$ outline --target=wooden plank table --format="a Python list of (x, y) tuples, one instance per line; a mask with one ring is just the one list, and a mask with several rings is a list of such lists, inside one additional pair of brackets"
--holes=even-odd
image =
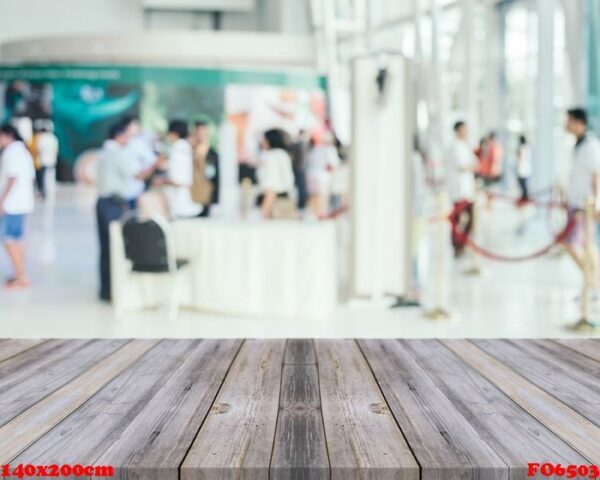
[(592, 340), (170, 340), (0, 340), (0, 464), (108, 466), (114, 468), (114, 478), (132, 480), (261, 479), (486, 480), (541, 478), (528, 476), (528, 463), (573, 465), (600, 465), (600, 341)]

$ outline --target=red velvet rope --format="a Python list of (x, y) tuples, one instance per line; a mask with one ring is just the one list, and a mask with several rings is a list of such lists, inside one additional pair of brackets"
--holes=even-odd
[[(568, 223), (562, 231), (556, 235), (554, 241), (547, 246), (531, 254), (513, 257), (499, 254), (490, 251), (478, 245), (467, 235), (459, 230), (458, 226), (461, 214), (472, 204), (469, 202), (463, 202), (457, 206), (448, 218), (452, 228), (452, 234), (461, 242), (468, 246), (474, 251), (484, 257), (495, 261), (517, 263), (532, 260), (546, 255), (556, 246), (564, 242), (572, 232), (575, 227), (576, 221), (574, 218), (570, 218)], [(564, 208), (564, 204), (560, 207)]]

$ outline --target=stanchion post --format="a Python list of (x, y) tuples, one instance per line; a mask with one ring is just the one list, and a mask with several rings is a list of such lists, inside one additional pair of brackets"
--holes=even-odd
[(439, 192), (437, 196), (437, 213), (439, 217), (438, 224), (439, 231), (437, 237), (436, 248), (435, 277), (435, 305), (433, 309), (424, 313), (424, 317), (431, 320), (445, 320), (450, 318), (450, 314), (444, 306), (447, 298), (446, 271), (446, 266), (447, 236), (445, 230), (447, 227), (447, 222), (443, 220), (448, 216), (448, 202), (447, 195), (443, 192)]
[(591, 276), (594, 273), (591, 265), (593, 261), (593, 243), (594, 239), (593, 230), (595, 227), (596, 203), (595, 198), (591, 197), (586, 203), (584, 214), (584, 243), (583, 266), (583, 285), (581, 302), (582, 314), (582, 318), (576, 323), (570, 327), (571, 330), (579, 332), (588, 332), (596, 330), (599, 327), (590, 320), (590, 286), (592, 282)]
[[(480, 183), (478, 183), (471, 210), (471, 237), (476, 241), (476, 236), (479, 231), (479, 202), (480, 194), (483, 190)], [(464, 272), (466, 275), (473, 276), (481, 276), (481, 260), (479, 254), (474, 249), (470, 248), (469, 250), (472, 266)]]

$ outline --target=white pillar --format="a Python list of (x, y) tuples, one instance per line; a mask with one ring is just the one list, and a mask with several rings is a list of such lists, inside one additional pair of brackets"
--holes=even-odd
[(446, 104), (446, 94), (443, 83), (444, 74), (440, 54), (440, 23), (441, 11), (437, 0), (430, 0), (431, 12), (431, 23), (432, 45), (431, 59), (432, 63), (431, 69), (432, 75), (432, 87), (433, 93), (432, 97), (435, 98), (435, 120), (436, 125), (432, 132), (437, 144), (437, 148), (443, 151), (449, 140), (450, 136), (449, 132), (451, 126), (448, 122)]
[(475, 60), (474, 52), (475, 10), (475, 2), (472, 0), (462, 0), (461, 4), (462, 10), (461, 32), (458, 33), (456, 41), (462, 46), (463, 51), (464, 73), (462, 81), (462, 87), (459, 92), (460, 104), (461, 109), (466, 116), (466, 120), (470, 126), (472, 132), (479, 132), (479, 123), (477, 113), (477, 80), (474, 66)]
[(555, 181), (554, 136), (555, 107), (554, 92), (554, 17), (556, 5), (556, 0), (537, 0), (538, 26), (538, 63), (537, 86), (537, 128), (535, 156), (534, 181), (537, 188), (543, 188)]
[(566, 42), (568, 63), (570, 74), (571, 93), (570, 102), (574, 104), (583, 105), (586, 96), (585, 59), (586, 48), (584, 23), (585, 19), (585, 6), (582, 0), (562, 0), (562, 4), (565, 15)]

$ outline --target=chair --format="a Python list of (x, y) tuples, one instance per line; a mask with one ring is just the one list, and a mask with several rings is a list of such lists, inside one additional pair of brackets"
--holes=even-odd
[(165, 275), (171, 275), (173, 279), (173, 285), (169, 309), (169, 319), (175, 321), (178, 315), (183, 287), (183, 279), (182, 270), (190, 264), (188, 260), (176, 258), (174, 250), (170, 225), (164, 218), (157, 215), (152, 215), (147, 218), (142, 218), (134, 212), (124, 216), (121, 220), (125, 257), (131, 262), (131, 273)]

